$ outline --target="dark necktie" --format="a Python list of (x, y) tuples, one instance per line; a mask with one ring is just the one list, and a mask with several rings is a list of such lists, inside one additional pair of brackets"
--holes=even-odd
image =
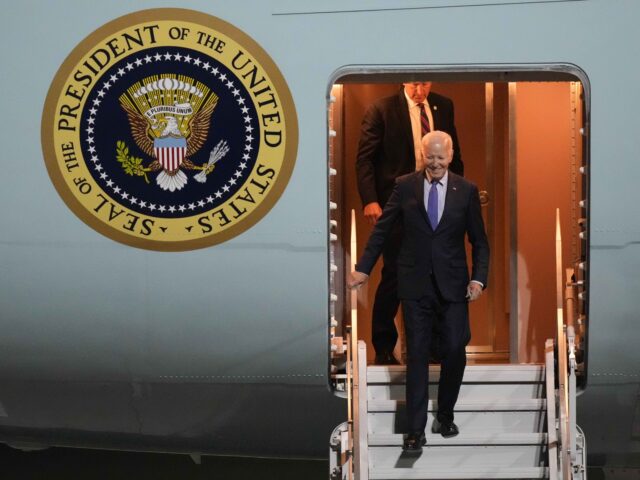
[(439, 181), (434, 179), (431, 183), (431, 188), (429, 192), (428, 198), (427, 213), (429, 220), (433, 230), (435, 230), (438, 224), (438, 195), (437, 186), (439, 183)]
[(423, 136), (430, 132), (431, 130), (429, 123), (428, 117), (423, 103), (418, 104), (418, 105), (420, 109), (420, 114), (421, 128), (422, 136)]

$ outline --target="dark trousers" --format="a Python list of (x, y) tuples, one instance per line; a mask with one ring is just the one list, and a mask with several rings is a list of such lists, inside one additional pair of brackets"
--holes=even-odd
[(423, 432), (426, 426), (428, 415), (428, 364), (433, 327), (438, 324), (441, 361), (441, 371), (438, 392), (438, 410), (437, 417), (440, 422), (451, 422), (454, 418), (454, 409), (458, 396), (466, 364), (466, 355), (465, 348), (470, 339), (467, 303), (451, 303), (444, 301), (438, 291), (435, 281), (432, 277), (428, 279), (432, 286), (429, 294), (417, 300), (402, 300), (407, 346), (407, 365), (406, 398), (408, 428), (409, 432)]

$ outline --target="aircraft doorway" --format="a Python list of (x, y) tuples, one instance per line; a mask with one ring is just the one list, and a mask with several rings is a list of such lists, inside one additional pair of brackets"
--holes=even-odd
[[(455, 109), (455, 121), (466, 177), (477, 185), (481, 193), (482, 209), (491, 248), (489, 287), (479, 301), (471, 304), (470, 315), (472, 338), (467, 350), (471, 361), (527, 363), (543, 361), (544, 340), (555, 335), (555, 209), (560, 208), (565, 263), (570, 267), (584, 259), (584, 220), (587, 212), (578, 205), (586, 193), (586, 182), (581, 170), (585, 163), (583, 143), (584, 117), (582, 84), (567, 74), (559, 74), (557, 79), (533, 77), (510, 82), (484, 78), (474, 81), (468, 73), (463, 81), (445, 79), (439, 73), (433, 81), (432, 90), (453, 99)], [(338, 201), (339, 235), (342, 251), (348, 253), (350, 212), (355, 209), (359, 256), (371, 230), (362, 213), (362, 206), (357, 189), (355, 166), (361, 122), (367, 107), (377, 99), (398, 93), (402, 81), (415, 81), (416, 74), (384, 83), (364, 82), (364, 74), (336, 84), (332, 90), (335, 101), (330, 113), (330, 126), (336, 133), (332, 152), (340, 181), (332, 193)], [(372, 273), (370, 281), (359, 295), (358, 310), (358, 336), (367, 342), (368, 361), (373, 362), (374, 353), (371, 343), (371, 311), (381, 268), (381, 259)], [(403, 357), (403, 336), (400, 312), (396, 318), (400, 338), (395, 352), (398, 359)], [(344, 318), (348, 318), (348, 306), (342, 305)], [(343, 263), (340, 268), (347, 271), (349, 265)]]

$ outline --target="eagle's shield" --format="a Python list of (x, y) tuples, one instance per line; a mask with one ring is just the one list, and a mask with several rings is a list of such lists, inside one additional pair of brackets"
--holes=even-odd
[(166, 136), (166, 137), (158, 138), (154, 140), (154, 153), (158, 161), (165, 170), (170, 172), (179, 168), (185, 158), (187, 150), (187, 140), (183, 137)]

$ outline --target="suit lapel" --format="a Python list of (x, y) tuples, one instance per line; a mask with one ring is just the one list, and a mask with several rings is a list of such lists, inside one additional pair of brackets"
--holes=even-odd
[(438, 130), (441, 123), (440, 120), (440, 108), (437, 98), (430, 93), (427, 98), (431, 112), (434, 125), (431, 126), (431, 130)]
[(460, 190), (460, 187), (458, 183), (458, 179), (456, 175), (449, 171), (448, 176), (447, 189), (445, 199), (445, 204), (443, 214), (437, 227), (439, 227), (447, 222), (450, 216), (449, 212), (454, 209), (457, 202)]
[(405, 139), (411, 147), (411, 152), (415, 151), (414, 150), (413, 131), (412, 132), (411, 120), (409, 112), (408, 103), (405, 96), (404, 92), (404, 88), (401, 89), (398, 96), (398, 103), (399, 107), (398, 112), (400, 119), (401, 127), (405, 134)]
[(433, 230), (428, 218), (428, 217), (424, 202), (424, 193), (425, 175), (424, 170), (421, 170), (418, 175), (416, 175), (415, 191), (418, 208), (429, 229)]

